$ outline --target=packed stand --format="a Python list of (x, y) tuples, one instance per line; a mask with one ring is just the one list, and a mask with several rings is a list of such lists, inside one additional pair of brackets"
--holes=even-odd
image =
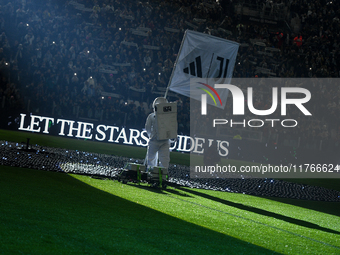
[[(180, 1), (142, 2), (132, 0), (121, 2), (117, 0), (85, 1), (23, 1), (9, 1), (0, 0), (0, 64), (1, 76), (0, 97), (2, 109), (7, 109), (17, 115), (24, 110), (42, 115), (69, 118), (82, 118), (120, 125), (129, 125), (142, 128), (147, 115), (151, 109), (150, 105), (155, 97), (164, 95), (185, 29), (191, 29), (239, 42), (240, 46), (233, 77), (247, 78), (256, 77), (339, 77), (339, 34), (338, 3), (297, 1), (281, 3), (288, 6), (290, 19), (302, 24), (299, 34), (283, 29), (242, 21), (240, 15), (233, 11), (235, 3), (227, 1), (208, 1), (204, 2)], [(320, 107), (314, 110), (321, 120), (302, 127), (293, 138), (303, 136), (307, 139), (331, 139), (340, 141), (340, 123), (334, 121), (333, 116), (339, 115), (340, 103), (328, 106), (329, 98), (340, 94), (340, 90), (336, 87), (321, 94)], [(190, 127), (187, 111), (189, 104), (189, 99), (170, 93), (171, 100), (178, 100), (178, 108), (179, 131), (188, 134)], [(277, 129), (272, 138), (284, 131)], [(267, 105), (271, 103), (263, 100), (258, 104)], [(325, 109), (330, 109), (325, 116)]]

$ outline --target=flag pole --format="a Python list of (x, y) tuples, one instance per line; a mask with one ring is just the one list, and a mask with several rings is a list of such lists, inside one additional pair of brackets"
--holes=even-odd
[(183, 37), (180, 47), (180, 48), (177, 55), (176, 60), (173, 67), (171, 76), (170, 77), (167, 88), (165, 92), (164, 98), (166, 98), (168, 93), (169, 88), (173, 77), (174, 75), (174, 73), (178, 60), (179, 57), (182, 49), (185, 38), (188, 30), (186, 30)]

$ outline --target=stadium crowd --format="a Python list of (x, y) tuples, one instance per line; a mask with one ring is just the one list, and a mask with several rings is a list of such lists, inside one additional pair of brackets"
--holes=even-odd
[[(340, 77), (339, 36), (339, 3), (335, 1), (312, 1), (300, 0), (271, 2), (286, 7), (286, 19), (288, 24), (294, 24), (294, 28), (267, 25), (242, 20), (242, 15), (235, 10), (240, 1), (193, 1), (167, 0), (163, 1), (105, 0), (50, 1), (16, 0), (8, 1), (0, 0), (0, 106), (4, 112), (19, 116), (19, 112), (30, 112), (41, 115), (73, 118), (94, 119), (117, 125), (130, 125), (137, 128), (143, 128), (147, 114), (151, 111), (150, 105), (155, 97), (164, 95), (185, 29), (190, 29), (235, 41), (241, 43), (233, 76), (241, 78), (264, 77), (296, 78), (301, 77)], [(340, 114), (340, 87), (319, 85), (312, 89), (318, 96), (318, 106), (313, 108), (313, 113), (318, 119), (303, 125), (294, 131), (293, 138), (302, 137), (306, 140), (340, 141), (340, 121), (334, 117)], [(190, 104), (188, 98), (170, 93), (170, 99), (178, 101), (178, 113), (179, 131), (188, 135), (190, 128), (190, 121), (187, 110)], [(257, 103), (258, 109), (270, 104), (271, 97), (265, 97), (263, 93)], [(257, 1), (258, 5), (266, 5), (268, 1)], [(282, 129), (276, 129), (277, 136), (285, 131)]]

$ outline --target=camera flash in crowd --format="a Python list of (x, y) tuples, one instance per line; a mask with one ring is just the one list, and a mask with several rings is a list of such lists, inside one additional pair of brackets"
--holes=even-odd
[(160, 76), (161, 74), (159, 71), (158, 75)]
[(92, 79), (92, 76), (90, 76), (90, 79)]
[(104, 97), (101, 97), (102, 100), (104, 100)]
[(9, 63), (7, 62), (5, 63), (6, 67)]
[(74, 76), (78, 75), (76, 74), (78, 73), (74, 73)]
[(87, 51), (87, 53), (90, 53), (90, 51)]
[(53, 41), (53, 44), (55, 44), (55, 41)]
[(29, 25), (27, 22), (26, 26), (28, 27)]
[(121, 31), (121, 28), (119, 28), (119, 31)]
[(143, 68), (143, 71), (146, 71), (146, 68)]
[(312, 70), (311, 66), (309, 69), (310, 70)]

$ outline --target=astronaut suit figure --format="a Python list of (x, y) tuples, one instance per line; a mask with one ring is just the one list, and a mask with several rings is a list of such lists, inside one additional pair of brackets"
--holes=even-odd
[[(157, 97), (153, 103), (153, 112), (148, 115), (145, 125), (145, 129), (149, 137), (149, 141), (147, 155), (147, 165), (148, 169), (155, 167), (157, 164), (158, 158), (160, 167), (168, 168), (170, 159), (170, 140), (168, 139), (173, 139), (177, 137), (177, 105), (174, 103), (170, 103), (163, 97)], [(158, 105), (160, 109), (156, 110)]]

